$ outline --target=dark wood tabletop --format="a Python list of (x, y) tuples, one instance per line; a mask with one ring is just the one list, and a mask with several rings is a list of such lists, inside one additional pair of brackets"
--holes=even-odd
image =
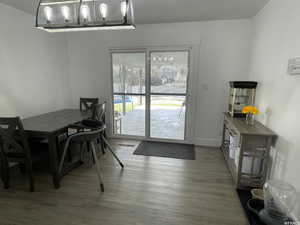
[(22, 120), (24, 128), (24, 130), (30, 134), (47, 134), (55, 132), (65, 128), (69, 125), (73, 124), (84, 119), (88, 118), (90, 115), (87, 113), (82, 112), (78, 109), (65, 109), (57, 111), (56, 111), (28, 118)]
[(57, 147), (59, 143), (58, 136), (62, 134), (67, 132), (69, 126), (77, 122), (79, 122), (90, 117), (90, 113), (82, 112), (78, 109), (65, 109), (56, 111), (28, 118), (22, 120), (24, 129), (30, 138), (38, 138), (42, 137), (48, 140), (49, 152), (49, 160), (53, 177), (53, 183), (55, 188), (60, 188), (60, 181), (61, 177), (58, 173), (58, 166), (59, 162), (58, 147)]

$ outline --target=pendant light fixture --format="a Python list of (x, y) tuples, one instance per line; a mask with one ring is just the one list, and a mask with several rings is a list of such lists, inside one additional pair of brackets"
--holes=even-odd
[(131, 29), (135, 29), (133, 7), (131, 0), (59, 0), (40, 0), (36, 13), (36, 27), (49, 32), (62, 32), (75, 31), (98, 30), (112, 30)]

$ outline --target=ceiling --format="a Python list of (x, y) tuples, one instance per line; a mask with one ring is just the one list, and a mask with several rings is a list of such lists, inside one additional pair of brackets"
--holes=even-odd
[[(132, 0), (134, 5), (136, 22), (138, 24), (163, 23), (177, 22), (196, 21), (234, 19), (240, 19), (253, 17), (258, 13), (260, 9), (264, 7), (269, 0)], [(1, 2), (29, 13), (33, 14), (38, 0), (0, 0)]]

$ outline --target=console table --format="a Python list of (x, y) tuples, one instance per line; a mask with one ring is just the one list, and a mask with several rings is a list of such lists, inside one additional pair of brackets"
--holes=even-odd
[(244, 118), (233, 118), (228, 113), (224, 113), (224, 118), (223, 139), (221, 149), (224, 154), (224, 157), (227, 163), (228, 168), (232, 176), (235, 185), (237, 189), (254, 188), (254, 187), (258, 188), (262, 187), (265, 182), (268, 168), (269, 155), (272, 144), (277, 135), (274, 132), (257, 121), (255, 121), (254, 125), (248, 125)]

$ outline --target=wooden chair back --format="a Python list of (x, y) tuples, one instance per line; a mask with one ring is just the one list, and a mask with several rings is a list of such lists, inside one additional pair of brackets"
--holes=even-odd
[(96, 120), (104, 124), (105, 124), (105, 120), (106, 106), (106, 102), (102, 102), (104, 103), (98, 104), (94, 107), (92, 118), (92, 119)]
[(93, 112), (95, 105), (97, 105), (99, 103), (99, 99), (97, 98), (80, 98), (80, 111), (84, 111), (87, 112), (85, 111)]
[(2, 156), (4, 155), (10, 157), (20, 157), (22, 156), (27, 158), (30, 159), (31, 155), (29, 146), (26, 134), (23, 128), (23, 125), (20, 118), (18, 117), (14, 117), (10, 118), (0, 118), (0, 149), (2, 152)]

